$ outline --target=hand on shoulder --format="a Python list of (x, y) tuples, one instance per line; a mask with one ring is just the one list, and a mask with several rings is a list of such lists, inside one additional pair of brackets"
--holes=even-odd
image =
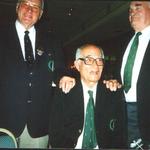
[(60, 79), (59, 84), (59, 88), (61, 88), (64, 93), (69, 93), (70, 90), (74, 87), (76, 82), (75, 80), (76, 79), (68, 76), (64, 76)]
[(108, 80), (103, 80), (103, 83), (107, 86), (105, 87), (111, 90), (109, 91), (117, 91), (118, 88), (119, 90), (122, 86), (122, 84), (121, 84), (115, 79), (112, 79)]

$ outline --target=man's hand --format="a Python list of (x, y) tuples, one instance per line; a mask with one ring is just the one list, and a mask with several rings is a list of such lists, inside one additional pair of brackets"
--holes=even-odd
[(64, 93), (68, 93), (75, 85), (75, 78), (72, 78), (68, 76), (64, 76), (60, 79), (59, 84), (59, 88), (62, 88), (62, 90)]
[(114, 80), (104, 80), (103, 83), (106, 84), (106, 88), (110, 89), (110, 91), (115, 91), (123, 86), (118, 82), (119, 81), (112, 79)]

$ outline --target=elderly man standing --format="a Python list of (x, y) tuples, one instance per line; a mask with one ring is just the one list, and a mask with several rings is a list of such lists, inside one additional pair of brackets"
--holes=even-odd
[[(19, 0), (16, 6), (17, 18), (16, 22), (5, 26), (6, 27), (0, 29), (0, 49), (1, 47), (0, 56), (0, 66), (1, 70), (0, 81), (0, 126), (9, 130), (14, 134), (17, 139), (19, 148), (47, 148), (48, 142), (48, 136), (49, 112), (51, 104), (52, 94), (52, 81), (59, 80), (64, 74), (65, 66), (62, 57), (62, 51), (55, 46), (54, 42), (47, 33), (39, 31), (35, 26), (35, 25), (41, 17), (43, 12), (44, 4), (44, 0)], [(65, 82), (70, 78), (66, 76), (65, 78)], [(61, 82), (65, 85), (62, 79)]]
[[(150, 52), (150, 41), (149, 43), (150, 37), (150, 2), (148, 1), (134, 1), (130, 3), (129, 16), (129, 20), (133, 29), (134, 29), (135, 33), (135, 34), (128, 45), (125, 53), (123, 58), (121, 70), (121, 75), (124, 86), (125, 99), (127, 104), (128, 127), (128, 140), (129, 148), (139, 147), (138, 146), (138, 145), (145, 148), (150, 148), (150, 118), (148, 114), (150, 114), (150, 93), (149, 88), (150, 90), (150, 84), (149, 80), (150, 72), (149, 68), (150, 64), (150, 58), (149, 60)], [(129, 64), (131, 64), (131, 68), (130, 66)]]
[[(150, 84), (149, 80), (150, 74), (150, 68), (149, 70), (150, 64), (150, 2), (148, 1), (133, 1), (130, 3), (129, 16), (129, 20), (132, 28), (134, 29), (135, 33), (131, 39), (129, 43), (123, 56), (122, 62), (121, 71), (121, 82), (123, 83), (125, 99), (127, 108), (127, 138), (128, 148), (136, 148), (143, 149), (141, 148), (149, 149), (150, 147), (150, 116), (149, 118), (150, 110)], [(112, 80), (111, 82), (106, 82), (106, 83), (108, 87), (112, 84)]]

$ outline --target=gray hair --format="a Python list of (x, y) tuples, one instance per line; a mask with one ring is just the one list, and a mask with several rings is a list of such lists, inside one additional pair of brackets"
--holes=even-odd
[[(43, 11), (44, 7), (44, 0), (40, 0), (41, 2), (41, 8)], [(21, 3), (22, 1), (26, 1), (24, 0), (18, 0), (17, 4)]]
[(77, 48), (75, 58), (75, 60), (77, 60), (82, 57), (84, 56), (81, 55), (81, 51), (85, 48), (91, 46), (97, 47), (100, 51), (101, 52), (101, 56), (104, 60), (104, 53), (102, 48), (93, 44), (86, 44), (84, 45), (80, 46), (82, 47)]

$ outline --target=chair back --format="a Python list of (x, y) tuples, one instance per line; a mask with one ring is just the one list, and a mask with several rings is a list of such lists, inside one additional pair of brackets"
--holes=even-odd
[(17, 143), (15, 137), (9, 130), (2, 128), (0, 128), (0, 148), (17, 148)]

